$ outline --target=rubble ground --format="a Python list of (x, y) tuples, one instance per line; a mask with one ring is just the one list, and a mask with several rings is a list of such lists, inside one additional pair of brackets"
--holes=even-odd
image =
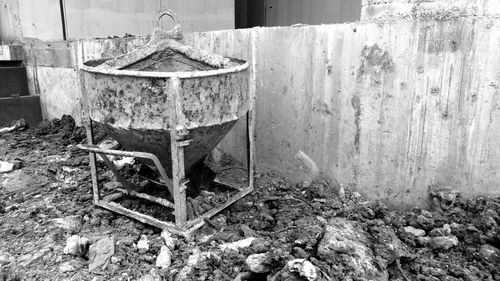
[[(85, 133), (68, 115), (31, 129), (20, 127), (0, 135), (0, 161), (8, 163), (0, 174), (0, 280), (310, 280), (500, 280), (500, 197), (484, 197), (464, 198), (450, 187), (432, 187), (430, 197), (433, 203), (433, 210), (391, 211), (381, 202), (368, 200), (352, 186), (345, 186), (341, 194), (327, 180), (317, 179), (308, 186), (293, 184), (276, 174), (256, 174), (255, 191), (211, 219), (191, 237), (182, 238), (92, 205), (91, 181), (88, 155), (75, 147), (85, 141)], [(217, 204), (220, 198), (211, 191), (204, 190), (190, 205), (203, 211), (210, 202)], [(104, 183), (112, 181), (112, 177), (101, 162), (98, 171)], [(146, 210), (154, 208), (126, 197), (129, 207)], [(127, 163), (121, 171), (131, 177), (140, 164)], [(104, 132), (97, 130), (97, 141), (106, 137)], [(107, 183), (106, 188), (113, 191), (114, 185)]]

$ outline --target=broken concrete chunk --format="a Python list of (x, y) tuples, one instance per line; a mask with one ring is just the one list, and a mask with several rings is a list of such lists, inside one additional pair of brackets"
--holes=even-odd
[(408, 227), (404, 227), (404, 231), (416, 237), (422, 237), (426, 235), (426, 234), (425, 230), (420, 229), (410, 226), (406, 226)]
[(69, 231), (74, 230), (76, 230), (80, 228), (82, 224), (82, 217), (78, 215), (74, 215), (72, 216), (68, 216), (63, 218), (59, 218), (53, 219), (51, 220), (56, 227), (64, 229)]
[(188, 280), (188, 278), (192, 273), (195, 267), (213, 255), (211, 252), (201, 252), (201, 250), (197, 248), (195, 249), (194, 249), (192, 254), (189, 256), (185, 266), (183, 267), (175, 279), (180, 281), (183, 280)]
[(100, 240), (94, 244), (91, 245), (89, 249), (89, 270), (92, 271), (99, 269), (101, 266), (105, 265), (108, 260), (114, 255), (115, 251), (114, 238), (110, 237), (106, 238)]
[(417, 221), (420, 226), (424, 229), (428, 230), (433, 228), (435, 223), (433, 218), (427, 216), (423, 214), (417, 217)]
[(441, 187), (437, 188), (433, 188), (431, 191), (431, 194), (433, 197), (438, 199), (440, 204), (441, 209), (446, 210), (450, 209), (459, 198), (460, 198), (461, 194), (458, 190), (455, 190), (449, 187)]
[(149, 241), (147, 235), (142, 235), (140, 239), (137, 244), (137, 248), (138, 248), (140, 252), (147, 252), (149, 249)]
[(102, 141), (98, 144), (98, 147), (103, 150), (115, 150), (119, 148), (120, 146), (118, 142), (116, 140), (112, 139), (106, 139)]
[(14, 131), (16, 128), (16, 126), (8, 126), (10, 127), (6, 127), (0, 128), (0, 134)]
[(113, 160), (113, 163), (118, 171), (122, 169), (127, 165), (133, 165), (135, 162), (135, 158), (133, 157), (121, 157), (123, 158)]
[(0, 252), (0, 267), (4, 265), (8, 264), (14, 261), (15, 261), (15, 259), (9, 252), (1, 251)]
[(444, 224), (443, 227), (439, 228), (435, 228), (433, 229), (429, 232), (429, 236), (433, 237), (442, 236), (446, 236), (451, 234), (451, 228), (449, 224)]
[(268, 263), (269, 258), (267, 253), (262, 253), (260, 254), (255, 254), (248, 256), (246, 260), (245, 259), (245, 263), (251, 272), (258, 273), (267, 273), (271, 271), (272, 269), (270, 265)]
[(165, 229), (161, 232), (161, 236), (164, 240), (165, 244), (170, 250), (174, 250), (175, 248), (176, 240), (173, 236), (169, 231)]
[(376, 260), (373, 252), (369, 246), (371, 243), (363, 229), (357, 222), (349, 221), (343, 218), (334, 218), (328, 222), (324, 235), (318, 246), (318, 255), (321, 259), (326, 260), (339, 261), (347, 264), (352, 272), (346, 272), (350, 275), (364, 278), (368, 280), (388, 280), (388, 274), (386, 270), (380, 269)]
[(28, 127), (25, 120), (24, 119), (20, 119), (16, 121), (12, 123), (11, 122), (12, 126), (0, 128), (0, 134), (5, 133), (11, 132), (16, 130), (21, 131), (27, 129)]
[(88, 250), (89, 241), (87, 238), (78, 236), (79, 235), (73, 235), (67, 239), (66, 245), (63, 251), (65, 253), (63, 254), (78, 256), (85, 256)]
[(458, 239), (456, 236), (450, 235), (452, 236), (448, 236), (426, 237), (421, 237), (419, 238), (419, 242), (423, 245), (436, 250), (448, 250), (453, 247), (458, 245), (459, 243)]
[(4, 174), (0, 174), (0, 187), (1, 187), (10, 192), (22, 190), (28, 188), (37, 182), (36, 178), (26, 173), (22, 170), (16, 170), (9, 173)]
[(406, 245), (400, 240), (392, 228), (388, 226), (382, 225), (380, 226), (372, 227), (371, 232), (372, 237), (374, 238), (375, 242), (372, 248), (378, 259), (379, 257), (384, 267), (385, 267), (394, 262), (402, 257), (406, 257), (409, 256), (410, 251)]
[(0, 173), (4, 173), (13, 171), (14, 167), (15, 166), (11, 163), (3, 161), (0, 161)]
[(339, 199), (344, 200), (346, 196), (345, 192), (345, 188), (344, 188), (341, 183), (340, 188), (338, 194)]
[(171, 264), (171, 258), (172, 254), (168, 246), (162, 246), (159, 254), (156, 260), (156, 266), (162, 269), (167, 270), (170, 268)]
[(313, 281), (317, 279), (317, 274), (315, 266), (310, 262), (304, 259), (294, 259), (296, 260), (289, 261), (287, 265), (288, 268), (290, 272), (295, 272), (309, 281)]
[[(112, 139), (105, 139), (98, 144), (98, 148), (104, 150), (115, 150), (119, 148), (120, 146), (118, 142), (116, 140)], [(98, 153), (96, 159), (98, 160), (97, 161), (101, 162), (105, 162), (104, 161), (100, 155)], [(110, 161), (112, 161), (116, 158), (115, 157), (114, 155), (106, 155)]]
[(493, 246), (486, 244), (484, 245), (482, 245), (479, 252), (479, 255), (484, 259), (491, 263), (496, 264), (500, 264), (500, 250), (497, 248)]
[(76, 270), (74, 266), (70, 263), (72, 262), (66, 262), (62, 263), (59, 267), (59, 272), (63, 273), (75, 271)]
[(136, 281), (162, 281), (163, 279), (160, 274), (157, 268), (152, 268), (149, 273), (143, 276)]
[(230, 243), (227, 243), (219, 245), (219, 248), (222, 250), (234, 250), (238, 251), (240, 249), (247, 248), (251, 246), (252, 242), (257, 239), (254, 237), (250, 237), (245, 239)]

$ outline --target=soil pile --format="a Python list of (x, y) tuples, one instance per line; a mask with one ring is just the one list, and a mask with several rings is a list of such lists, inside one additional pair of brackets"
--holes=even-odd
[[(93, 206), (88, 155), (74, 146), (85, 141), (85, 131), (76, 125), (70, 116), (44, 123), (38, 128), (10, 132), (0, 135), (0, 161), (23, 163), (14, 170), (0, 175), (0, 280), (500, 280), (500, 197), (464, 198), (452, 188), (434, 187), (431, 192), (433, 210), (389, 211), (382, 202), (368, 200), (353, 186), (344, 186), (341, 194), (328, 192), (327, 180), (314, 181), (308, 186), (293, 184), (276, 174), (260, 174), (256, 176), (256, 191), (209, 220), (205, 226), (189, 238), (182, 238)], [(219, 204), (218, 189), (212, 187), (191, 200), (192, 212), (203, 212), (209, 203)], [(141, 164), (125, 164), (122, 174), (133, 180)], [(142, 210), (156, 209), (153, 205), (129, 198), (126, 203)], [(98, 171), (103, 183), (115, 181), (103, 164), (99, 163)], [(106, 137), (98, 128), (98, 142)], [(143, 186), (146, 190), (158, 188), (149, 184)], [(107, 189), (113, 189), (113, 184), (107, 184)]]

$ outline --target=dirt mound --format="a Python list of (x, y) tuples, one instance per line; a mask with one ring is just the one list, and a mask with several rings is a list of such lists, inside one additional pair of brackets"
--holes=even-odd
[[(466, 198), (450, 187), (436, 187), (431, 190), (434, 205), (433, 210), (391, 211), (381, 202), (368, 200), (352, 186), (343, 186), (344, 193), (341, 197), (324, 191), (339, 189), (328, 187), (328, 181), (312, 182), (312, 187), (301, 184), (293, 184), (276, 174), (257, 174), (255, 191), (208, 221), (205, 226), (189, 238), (176, 237), (124, 217), (93, 206), (88, 155), (75, 148), (76, 143), (85, 142), (85, 131), (76, 125), (70, 116), (44, 123), (38, 128), (6, 133), (0, 136), (0, 160), (7, 161), (16, 159), (24, 164), (20, 169), (27, 181), (19, 181), (23, 188), (5, 189), (5, 183), (15, 172), (0, 174), (0, 280), (65, 280), (78, 277), (82, 280), (213, 280), (500, 280), (500, 197), (482, 197)], [(114, 245), (108, 245), (114, 254), (107, 253), (97, 261), (103, 261), (91, 271), (87, 254), (80, 256), (64, 254), (67, 239), (76, 234), (92, 246), (102, 240), (113, 241)], [(189, 203), (193, 212), (201, 212), (219, 202), (218, 191), (211, 187)], [(142, 210), (156, 210), (150, 205), (127, 198), (127, 204)], [(123, 176), (131, 179), (136, 175), (138, 163), (123, 168)], [(111, 176), (103, 164), (99, 162), (97, 170), (104, 182), (110, 181)], [(159, 187), (145, 186), (153, 191)], [(163, 261), (158, 262), (161, 251)]]

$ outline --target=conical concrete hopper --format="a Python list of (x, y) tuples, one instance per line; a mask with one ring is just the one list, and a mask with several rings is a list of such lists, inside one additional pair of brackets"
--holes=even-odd
[[(89, 115), (92, 120), (103, 125), (125, 150), (148, 152), (156, 155), (168, 172), (171, 168), (170, 131), (173, 126), (178, 130), (185, 130), (189, 134), (184, 137), (192, 141), (184, 150), (186, 174), (190, 174), (192, 165), (205, 156), (218, 144), (233, 126), (237, 120), (243, 117), (249, 109), (248, 80), (248, 63), (233, 60), (234, 65), (228, 68), (212, 70), (194, 71), (147, 71), (131, 69), (123, 70), (108, 70), (96, 68), (101, 62), (89, 61), (82, 68), (82, 72), (86, 98), (89, 110)], [(192, 63), (180, 54), (176, 53), (171, 56), (180, 64), (181, 58), (187, 62)], [(176, 91), (180, 91), (179, 99), (175, 99)], [(178, 83), (175, 87), (174, 80)]]
[[(148, 152), (156, 155), (168, 172), (171, 166), (170, 139), (170, 131), (173, 126), (178, 130), (185, 130), (189, 133), (185, 138), (193, 141), (184, 149), (185, 174), (190, 174), (192, 165), (207, 155), (223, 138), (238, 120), (248, 112), (250, 106), (248, 91), (248, 63), (240, 60), (226, 58), (200, 50), (196, 50), (182, 43), (182, 34), (177, 31), (158, 35), (161, 31), (156, 29), (153, 38), (149, 44), (125, 56), (107, 60), (87, 61), (81, 68), (81, 73), (86, 105), (91, 119), (103, 125), (116, 140), (127, 150)], [(165, 40), (157, 39), (163, 36)]]
[[(177, 21), (173, 31), (164, 31), (156, 27), (151, 39), (146, 45), (122, 56), (107, 59), (87, 61), (80, 67), (80, 78), (82, 90), (82, 100), (89, 143), (79, 147), (90, 152), (94, 195), (94, 203), (100, 206), (162, 228), (166, 228), (180, 234), (186, 233), (187, 229), (199, 227), (205, 219), (217, 213), (253, 190), (253, 142), (251, 138), (254, 119), (250, 113), (253, 100), (249, 91), (249, 64), (241, 60), (228, 58), (193, 48), (184, 44), (180, 30), (180, 26)], [(248, 135), (249, 187), (236, 187), (239, 193), (220, 206), (191, 221), (187, 221), (186, 210), (186, 183), (195, 163), (209, 154), (214, 147), (220, 142), (238, 120), (245, 116), (250, 116), (247, 123)], [(100, 155), (121, 182), (125, 183), (106, 155), (134, 156), (138, 160), (157, 167), (174, 200), (173, 203), (165, 199), (129, 190), (126, 193), (175, 209), (175, 225), (124, 208), (110, 199), (101, 198), (95, 160), (95, 153)], [(121, 144), (122, 150), (106, 151), (97, 148), (92, 140), (91, 123), (100, 123)], [(169, 13), (161, 13), (160, 18), (164, 15), (173, 16)]]

